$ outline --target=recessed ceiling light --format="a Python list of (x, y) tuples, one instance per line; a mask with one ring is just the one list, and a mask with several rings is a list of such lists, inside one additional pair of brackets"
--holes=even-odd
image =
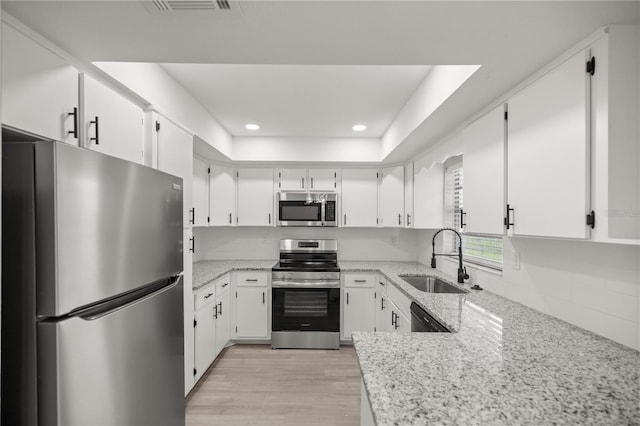
[(366, 125), (362, 124), (357, 124), (353, 126), (352, 125), (352, 130), (359, 132), (366, 130)]
[(255, 131), (260, 129), (260, 126), (256, 124), (252, 123), (250, 123), (245, 125), (245, 128), (249, 130)]

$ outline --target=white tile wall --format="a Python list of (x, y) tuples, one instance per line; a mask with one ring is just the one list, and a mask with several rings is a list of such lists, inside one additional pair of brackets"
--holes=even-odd
[[(504, 238), (504, 269), (501, 275), (473, 269), (468, 270), (472, 280), (486, 289), (636, 349), (640, 349), (640, 247), (636, 246), (560, 240), (525, 238)], [(418, 239), (418, 260), (428, 265), (430, 257), (432, 232), (421, 230)], [(457, 264), (438, 259), (438, 266), (448, 273), (455, 274)], [(511, 268), (514, 250), (520, 254), (520, 270)]]
[(209, 228), (194, 228), (194, 234), (196, 238), (196, 252), (194, 256), (194, 261), (206, 259), (277, 259), (279, 250), (279, 240), (283, 238), (334, 238), (338, 240), (339, 260), (373, 260), (416, 261), (416, 234), (413, 230), (397, 229), (357, 228), (320, 228), (236, 227), (227, 228), (217, 227)]

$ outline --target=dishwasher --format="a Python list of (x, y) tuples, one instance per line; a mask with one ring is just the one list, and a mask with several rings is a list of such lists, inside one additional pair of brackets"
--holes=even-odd
[(414, 332), (451, 332), (436, 320), (426, 311), (413, 301), (410, 306), (411, 316), (411, 331)]

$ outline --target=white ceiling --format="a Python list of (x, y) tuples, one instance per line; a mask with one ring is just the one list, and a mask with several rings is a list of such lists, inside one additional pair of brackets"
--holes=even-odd
[(482, 67), (388, 156), (385, 161), (402, 161), (450, 132), (470, 117), (555, 57), (602, 26), (615, 23), (637, 23), (640, 18), (640, 1), (365, 1), (252, 1), (230, 2), (235, 11), (152, 13), (138, 1), (15, 1), (1, 0), (2, 8), (81, 60), (198, 64), (208, 64), (200, 69), (185, 65), (164, 65), (233, 135), (247, 134), (242, 126), (249, 120), (263, 125), (263, 135), (278, 136), (285, 135), (335, 137), (353, 135), (348, 128), (356, 121), (368, 123), (370, 132), (362, 136), (380, 136), (427, 72), (429, 65), (455, 65), (478, 64)]
[[(381, 137), (416, 88), (423, 80), (430, 68), (426, 66), (298, 65), (273, 65), (163, 64), (164, 68), (184, 87), (194, 94), (227, 131), (236, 136), (315, 137)], [(367, 130), (355, 133), (351, 127), (358, 122), (367, 125)], [(260, 124), (260, 130), (255, 132), (245, 129), (247, 122)]]

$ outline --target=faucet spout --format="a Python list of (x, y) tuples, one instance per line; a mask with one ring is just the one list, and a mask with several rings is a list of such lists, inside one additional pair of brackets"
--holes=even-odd
[(434, 235), (432, 239), (432, 247), (431, 268), (436, 268), (436, 256), (451, 256), (447, 254), (439, 254), (435, 252), (435, 242), (437, 235), (444, 231), (449, 231), (453, 232), (457, 235), (459, 244), (458, 247), (458, 257), (459, 263), (457, 282), (460, 283), (464, 283), (464, 280), (469, 278), (465, 267), (463, 267), (462, 240), (462, 238), (459, 232), (452, 228), (440, 228)]

